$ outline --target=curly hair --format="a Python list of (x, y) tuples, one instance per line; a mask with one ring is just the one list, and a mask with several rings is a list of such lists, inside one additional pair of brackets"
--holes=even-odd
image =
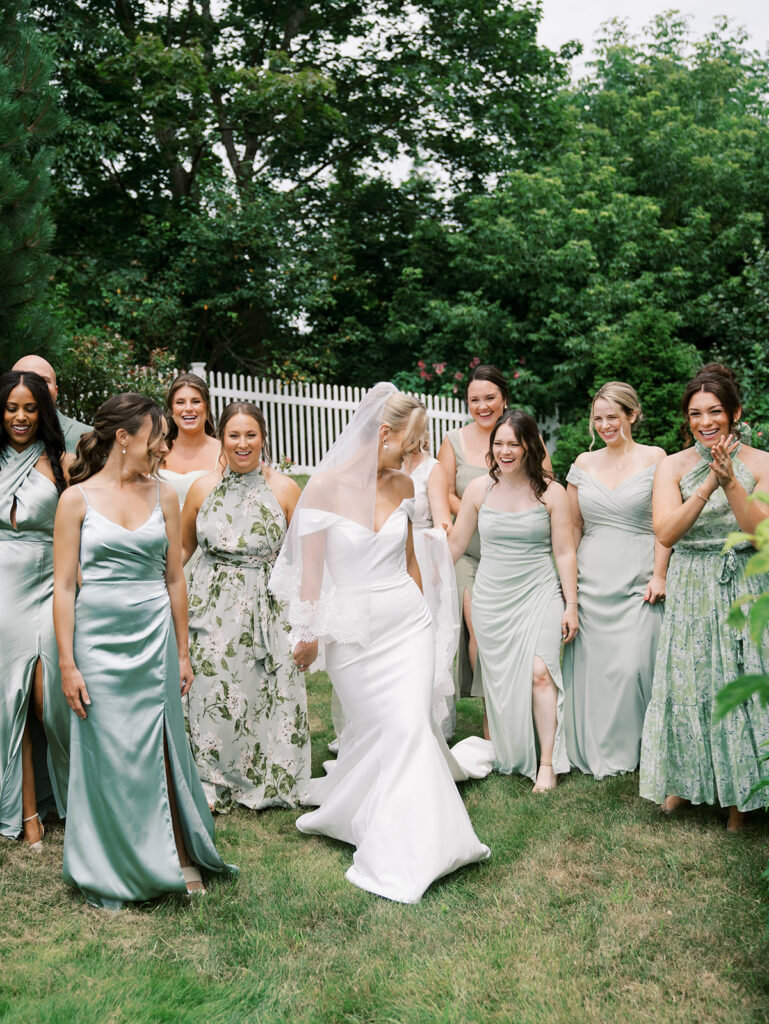
[[(67, 486), (60, 460), (65, 450), (65, 442), (53, 400), (48, 389), (47, 383), (39, 374), (29, 371), (10, 371), (0, 376), (0, 409), (5, 410), (11, 392), (19, 385), (26, 387), (30, 392), (38, 408), (38, 423), (35, 439), (42, 441), (52, 470), (57, 491), (60, 495)], [(0, 447), (7, 445), (11, 439), (5, 430), (4, 419), (0, 424)]]
[(152, 420), (151, 442), (162, 434), (163, 413), (159, 405), (152, 399), (140, 394), (128, 392), (111, 397), (100, 406), (95, 415), (93, 429), (82, 436), (77, 445), (75, 462), (70, 470), (70, 484), (81, 483), (102, 469), (115, 442), (116, 431), (122, 427), (130, 435), (136, 435), (148, 415)]
[(487, 460), (490, 470), (490, 475), (496, 484), (499, 480), (500, 469), (493, 452), (495, 438), (499, 428), (506, 424), (512, 428), (519, 443), (524, 449), (522, 464), (530, 482), (535, 497), (540, 501), (554, 475), (543, 468), (546, 452), (537, 423), (530, 415), (520, 410), (512, 409), (504, 412), (495, 423), (491, 433)]

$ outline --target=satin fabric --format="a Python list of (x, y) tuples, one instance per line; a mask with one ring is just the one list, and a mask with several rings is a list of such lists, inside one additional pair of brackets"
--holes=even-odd
[[(465, 624), (463, 604), (465, 591), (469, 592), (472, 597), (481, 551), (480, 536), (477, 529), (469, 542), (466, 552), (456, 561), (455, 568), (460, 626), (457, 652), (454, 670), (455, 692), (457, 698), (473, 696), (478, 697), (483, 695), (482, 671), (480, 663), (477, 659), (474, 672), (470, 665), (468, 651), (469, 633)], [(488, 476), (488, 468), (466, 463), (458, 428), (448, 432), (446, 436), (455, 454), (456, 468), (455, 487), (458, 497), (462, 497), (466, 488), (470, 482), (480, 476)]]
[[(36, 661), (41, 660), (43, 671), (44, 736), (33, 714), (30, 718), (35, 762), (36, 798), (41, 819), (54, 805), (54, 794), (59, 815), (65, 814), (69, 760), (68, 751), (69, 710), (62, 693), (52, 615), (53, 577), (53, 526), (59, 496), (54, 483), (33, 467), (45, 450), (42, 442), (35, 442), (19, 454), (7, 445), (0, 452), (0, 650), (2, 654), (3, 684), (0, 690), (0, 834), (13, 838), (22, 830), (22, 784), (21, 743), (28, 712)], [(10, 524), (14, 500), (16, 505), (16, 529)]]
[(534, 655), (543, 659), (557, 687), (557, 728), (551, 765), (557, 774), (569, 771), (563, 728), (563, 687), (560, 667), (561, 623), (564, 607), (552, 554), (549, 515), (544, 505), (522, 513), (500, 511), (484, 505), (480, 507), (478, 522), (481, 541), (481, 557), (473, 596), (472, 615), (483, 671), (484, 695), (496, 770), (503, 774), (518, 773), (537, 780), (537, 743), (532, 713), (532, 679)]
[[(690, 530), (676, 543), (669, 563), (665, 617), (658, 647), (651, 698), (644, 723), (640, 771), (640, 796), (658, 803), (672, 793), (696, 803), (718, 804), (748, 811), (768, 806), (769, 789), (753, 790), (758, 782), (769, 777), (769, 765), (764, 758), (769, 745), (769, 707), (763, 707), (756, 692), (721, 720), (714, 721), (715, 699), (724, 685), (741, 676), (769, 673), (769, 650), (752, 642), (748, 626), (738, 629), (727, 622), (732, 603), (744, 594), (758, 596), (769, 589), (769, 573), (745, 577), (744, 569), (754, 550), (748, 541), (723, 554), (723, 546), (729, 534), (740, 529), (723, 490), (720, 486), (710, 497)], [(684, 501), (702, 485), (710, 469), (711, 452), (698, 442), (695, 446), (702, 459), (678, 484)], [(757, 483), (736, 451), (732, 457), (735, 475), (749, 495)]]
[(362, 566), (354, 556), (358, 547), (369, 552), (370, 532), (356, 523), (330, 513), (313, 512), (315, 529), (325, 531), (327, 550), (336, 553), (331, 562), (337, 587), (352, 594), (364, 592), (371, 606), (371, 634), (367, 645), (332, 643), (326, 645), (326, 666), (346, 717), (337, 761), (327, 765), (328, 776), (312, 780), (307, 802), (320, 808), (297, 819), (297, 828), (304, 833), (324, 834), (357, 847), (345, 877), (362, 889), (401, 903), (416, 903), (433, 880), (490, 855), (488, 848), (477, 839), (452, 776), (452, 760), (442, 738), (434, 736), (431, 715), (434, 652), (431, 620), (424, 598), (406, 571), (405, 552), (409, 510), (413, 512), (413, 498), (398, 507), (375, 536), (373, 564)]
[(88, 900), (96, 906), (119, 908), (123, 901), (145, 900), (173, 891), (186, 892), (174, 840), (164, 760), (165, 736), (182, 833), (189, 857), (206, 872), (217, 874), (237, 870), (223, 863), (215, 847), (213, 822), (191, 755), (183, 721), (176, 642), (164, 576), (167, 541), (164, 518), (158, 502), (146, 522), (133, 532), (120, 527), (88, 504), (82, 526), (80, 553), (83, 583), (75, 604), (74, 659), (84, 678), (91, 701), (85, 721), (71, 713), (71, 764), (69, 812), (64, 844), (64, 879), (80, 888)]
[(566, 480), (576, 486), (584, 528), (578, 552), (579, 633), (565, 649), (562, 668), (565, 692), (567, 753), (571, 763), (582, 771), (600, 778), (637, 769), (645, 713), (651, 696), (654, 664), (665, 605), (645, 602), (643, 597), (654, 567), (654, 538), (651, 513), (652, 486), (656, 465), (651, 465), (611, 490), (577, 466), (571, 466)]

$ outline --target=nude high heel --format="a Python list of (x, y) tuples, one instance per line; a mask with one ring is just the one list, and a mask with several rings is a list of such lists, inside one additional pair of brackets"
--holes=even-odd
[[(45, 832), (44, 824), (40, 822), (41, 835), (39, 840), (31, 843), (26, 840), (22, 840), (29, 846), (29, 849), (40, 853), (43, 849), (43, 839)], [(38, 813), (36, 813), (23, 819), (23, 823), (39, 817)]]

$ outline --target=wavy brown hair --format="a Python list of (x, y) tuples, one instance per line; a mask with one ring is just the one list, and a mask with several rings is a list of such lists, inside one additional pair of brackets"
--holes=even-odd
[(159, 405), (152, 399), (140, 394), (128, 392), (113, 396), (101, 405), (95, 415), (93, 429), (81, 437), (77, 445), (76, 460), (70, 470), (70, 484), (82, 483), (102, 469), (115, 442), (116, 431), (122, 427), (132, 437), (138, 432), (149, 414), (152, 421), (151, 441), (163, 434), (163, 414)]
[(467, 380), (465, 390), (465, 397), (467, 401), (470, 384), (475, 381), (483, 381), (488, 382), (494, 385), (500, 390), (505, 407), (509, 404), (509, 387), (506, 379), (500, 370), (495, 366), (488, 364), (480, 364), (472, 370)]
[(742, 401), (739, 386), (733, 371), (722, 363), (710, 363), (703, 366), (687, 384), (682, 397), (681, 407), (684, 417), (681, 433), (688, 447), (693, 443), (689, 426), (688, 408), (694, 394), (702, 391), (713, 394), (723, 406), (729, 418), (732, 429), (736, 426), (742, 406)]
[(210, 393), (207, 383), (199, 376), (190, 372), (185, 372), (178, 375), (172, 383), (166, 396), (166, 412), (169, 428), (166, 437), (166, 441), (170, 450), (178, 434), (178, 427), (173, 418), (173, 402), (176, 394), (183, 386), (188, 386), (198, 391), (206, 407), (204, 430), (208, 436), (218, 437), (211, 410), (211, 400)]
[(491, 476), (495, 483), (499, 481), (500, 469), (493, 452), (494, 441), (499, 428), (508, 424), (513, 430), (517, 440), (524, 448), (523, 467), (529, 479), (535, 497), (540, 501), (550, 482), (554, 479), (553, 474), (543, 468), (546, 452), (537, 423), (530, 415), (520, 410), (511, 409), (504, 412), (496, 422), (492, 430), (487, 458)]

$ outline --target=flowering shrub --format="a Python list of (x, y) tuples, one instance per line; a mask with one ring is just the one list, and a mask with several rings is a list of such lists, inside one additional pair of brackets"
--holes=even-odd
[(145, 363), (138, 363), (134, 343), (107, 328), (100, 328), (71, 335), (68, 346), (54, 359), (60, 388), (58, 404), (61, 411), (85, 422), (93, 422), (94, 413), (106, 399), (121, 392), (134, 391), (155, 398), (163, 407), (168, 386), (178, 373), (176, 356), (164, 348), (151, 351)]

